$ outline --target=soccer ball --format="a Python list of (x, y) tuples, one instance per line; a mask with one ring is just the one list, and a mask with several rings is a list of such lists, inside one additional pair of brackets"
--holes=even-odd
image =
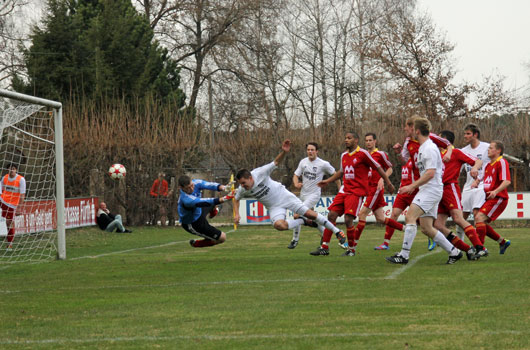
[(121, 164), (114, 164), (109, 168), (108, 173), (111, 178), (115, 180), (120, 180), (126, 177), (126, 168)]

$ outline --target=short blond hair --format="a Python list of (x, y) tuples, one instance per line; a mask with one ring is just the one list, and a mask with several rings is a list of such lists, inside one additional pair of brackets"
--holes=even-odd
[(419, 118), (420, 118), (420, 116), (415, 114), (410, 117), (406, 119), (406, 125), (408, 126), (412, 126), (414, 125), (414, 121)]
[(419, 130), (422, 136), (427, 136), (430, 134), (431, 126), (432, 128), (431, 124), (428, 119), (424, 118), (416, 118), (414, 121), (414, 129)]

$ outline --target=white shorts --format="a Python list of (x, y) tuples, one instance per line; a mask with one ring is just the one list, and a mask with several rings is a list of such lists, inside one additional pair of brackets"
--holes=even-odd
[(467, 212), (469, 213), (473, 212), (473, 209), (480, 209), (485, 202), (486, 198), (485, 193), (483, 188), (473, 188), (475, 189), (470, 189), (462, 192), (462, 201), (463, 212)]
[(286, 211), (291, 210), (292, 212), (300, 215), (304, 215), (309, 209), (300, 199), (293, 194), (289, 193), (290, 195), (285, 196), (278, 200), (278, 205), (268, 208), (271, 221), (272, 221), (273, 225), (276, 220), (285, 220), (286, 216)]
[(300, 198), (304, 205), (308, 207), (309, 208), (314, 208), (320, 199), (320, 194), (318, 193), (314, 193), (316, 194), (312, 194), (300, 195)]
[(419, 217), (430, 217), (437, 218), (438, 212), (438, 206), (440, 201), (442, 197), (442, 192), (438, 195), (431, 192), (427, 193), (424, 193), (420, 190), (415, 196), (412, 202), (421, 208), (425, 213)]

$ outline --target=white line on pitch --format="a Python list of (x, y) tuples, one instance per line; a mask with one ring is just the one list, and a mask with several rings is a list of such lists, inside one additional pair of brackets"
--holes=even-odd
[[(0, 340), (0, 345), (29, 344), (57, 344), (80, 343), (128, 342), (149, 341), (158, 341), (193, 340), (212, 340), (216, 341), (223, 340), (238, 340), (261, 339), (284, 339), (329, 338), (371, 337), (419, 336), (426, 336), (423, 330), (418, 332), (386, 332), (360, 333), (333, 333), (313, 334), (266, 334), (210, 335), (203, 335), (191, 336), (187, 335), (165, 336), (147, 336), (125, 337), (106, 337), (98, 338), (74, 339), (70, 338), (66, 339), (50, 339), (4, 340)], [(528, 334), (528, 331), (501, 330), (495, 331), (473, 331), (478, 335), (488, 336), (491, 335), (519, 335)], [(454, 331), (437, 331), (433, 332), (429, 332), (429, 336), (441, 336), (454, 334)]]
[[(159, 245), (153, 246), (144, 247), (128, 249), (127, 250), (117, 251), (90, 256), (84, 256), (73, 258), (67, 259), (70, 260), (76, 260), (89, 258), (90, 259), (94, 259), (107, 256), (118, 254), (126, 253), (143, 250), (161, 248), (161, 247), (165, 247), (177, 244), (188, 243), (189, 241), (187, 240), (185, 241), (179, 241), (171, 242)], [(227, 234), (232, 232), (235, 230), (231, 230), (226, 232)]]
[(116, 251), (90, 256), (84, 256), (67, 259), (68, 260), (76, 260), (89, 258), (90, 259), (94, 259), (106, 256), (125, 253), (143, 250), (150, 249), (165, 247), (177, 244), (186, 243), (189, 241), (174, 241), (176, 242), (171, 242), (159, 245), (153, 246), (144, 247), (128, 249), (126, 250)]
[(404, 265), (387, 276), (382, 279), (396, 279), (397, 277), (408, 269), (412, 267), (415, 263), (427, 256), (438, 253), (439, 252), (443, 250), (437, 248), (437, 249), (416, 257), (414, 259), (410, 260), (408, 264)]

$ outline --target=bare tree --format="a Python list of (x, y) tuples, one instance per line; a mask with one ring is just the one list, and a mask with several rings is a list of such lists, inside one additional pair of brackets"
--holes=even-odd
[[(489, 78), (481, 84), (458, 84), (454, 82), (455, 70), (451, 54), (454, 47), (436, 28), (428, 15), (424, 14), (415, 15), (405, 8), (401, 8), (388, 14), (384, 19), (384, 23), (374, 28), (377, 34), (375, 38), (376, 44), (366, 52), (369, 57), (380, 62), (386, 71), (394, 79), (396, 92), (393, 97), (399, 97), (401, 108), (416, 110), (435, 120), (460, 117), (492, 109), (504, 108), (510, 104), (511, 100), (503, 90), (502, 85), (502, 79)], [(470, 99), (477, 103), (470, 104)]]
[[(159, 22), (169, 19), (177, 13), (181, 11), (185, 1), (175, 0), (135, 0), (136, 7), (141, 9), (149, 20), (152, 29), (157, 29)], [(164, 32), (159, 32), (157, 33), (161, 34)]]
[(200, 91), (205, 79), (212, 72), (203, 70), (212, 52), (213, 48), (228, 38), (236, 28), (240, 22), (255, 5), (255, 1), (237, 0), (219, 0), (215, 1), (205, 0), (137, 0), (137, 6), (143, 9), (162, 44), (167, 47), (174, 58), (189, 76), (190, 81), (189, 106), (195, 108)]
[(5, 0), (0, 2), (0, 84), (7, 85), (10, 78), (12, 78), (14, 72), (23, 69), (22, 58), (19, 48), (25, 38), (24, 34), (20, 27), (17, 23), (22, 21), (22, 16), (20, 13), (21, 8), (27, 3), (21, 0)]

